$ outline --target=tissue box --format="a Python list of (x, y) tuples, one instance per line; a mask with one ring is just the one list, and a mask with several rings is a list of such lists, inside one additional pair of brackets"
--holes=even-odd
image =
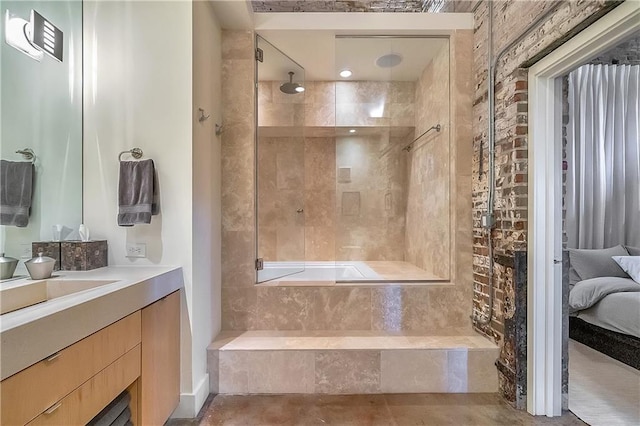
[(56, 260), (54, 267), (54, 271), (57, 271), (61, 269), (61, 242), (57, 241), (53, 241), (49, 242), (41, 241), (43, 242), (32, 242), (32, 257), (36, 257), (39, 253), (43, 253), (44, 256), (50, 257)]
[(63, 241), (61, 244), (61, 264), (62, 270), (74, 271), (75, 270), (90, 270), (107, 266), (108, 257), (107, 240), (100, 240), (98, 241)]

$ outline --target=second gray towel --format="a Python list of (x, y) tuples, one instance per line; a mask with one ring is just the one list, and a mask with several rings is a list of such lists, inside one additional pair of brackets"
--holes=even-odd
[(16, 162), (1, 160), (0, 169), (0, 225), (6, 225), (20, 227), (27, 227), (29, 220), (29, 214), (32, 201), (34, 167), (32, 162)]
[(120, 161), (119, 184), (118, 200), (119, 208), (117, 220), (119, 226), (132, 226), (136, 224), (147, 224), (151, 222), (151, 216), (159, 214), (159, 208), (158, 185), (153, 160), (150, 159), (141, 161)]

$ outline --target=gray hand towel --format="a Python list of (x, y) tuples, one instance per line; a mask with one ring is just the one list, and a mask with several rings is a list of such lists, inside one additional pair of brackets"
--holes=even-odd
[(151, 222), (151, 216), (159, 214), (159, 205), (157, 177), (152, 159), (140, 161), (124, 161), (120, 162), (118, 203), (119, 209), (117, 220), (119, 226), (130, 226), (143, 223), (147, 224)]
[(0, 225), (6, 225), (20, 227), (27, 227), (29, 220), (29, 214), (32, 201), (34, 167), (32, 162), (16, 162), (1, 160), (0, 169)]

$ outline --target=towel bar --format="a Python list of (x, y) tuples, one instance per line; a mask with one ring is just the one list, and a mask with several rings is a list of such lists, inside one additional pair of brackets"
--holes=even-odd
[(34, 164), (36, 160), (36, 156), (34, 152), (31, 148), (25, 148), (25, 149), (14, 151), (17, 153), (22, 155), (24, 159), (29, 160)]
[(441, 132), (442, 127), (440, 124), (436, 124), (428, 129), (420, 135), (414, 139), (411, 143), (408, 144), (401, 150), (409, 152), (412, 148), (414, 143), (418, 141), (420, 138), (428, 133), (432, 130), (436, 130), (437, 132)]
[(130, 150), (120, 152), (118, 158), (119, 161), (122, 161), (122, 156), (125, 154), (131, 154), (131, 156), (135, 159), (139, 159), (143, 156), (143, 151), (139, 148), (135, 147), (137, 148), (133, 148)]

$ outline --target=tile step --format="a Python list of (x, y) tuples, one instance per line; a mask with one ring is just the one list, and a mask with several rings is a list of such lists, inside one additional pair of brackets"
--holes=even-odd
[(208, 358), (211, 392), (225, 394), (277, 394), (300, 393), (351, 394), (400, 393), (453, 393), (498, 392), (497, 370), (494, 364), (499, 351), (497, 346), (482, 336), (436, 336), (404, 335), (370, 332), (313, 332), (247, 331), (249, 332), (221, 334), (208, 348)]

